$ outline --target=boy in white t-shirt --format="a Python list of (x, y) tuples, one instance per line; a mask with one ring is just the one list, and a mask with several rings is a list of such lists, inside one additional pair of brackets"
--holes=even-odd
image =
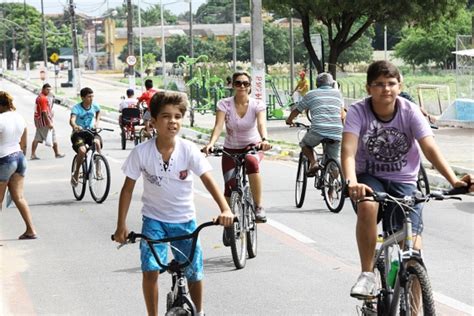
[[(223, 195), (211, 175), (211, 167), (209, 163), (193, 143), (178, 136), (186, 109), (187, 99), (183, 95), (175, 93), (157, 92), (150, 101), (151, 122), (156, 129), (158, 136), (135, 147), (125, 162), (122, 168), (126, 176), (120, 195), (117, 228), (114, 236), (116, 241), (120, 243), (125, 242), (129, 232), (126, 225), (126, 219), (136, 181), (143, 174), (143, 181), (142, 209), (143, 221), (142, 233), (153, 239), (159, 239), (188, 234), (194, 231), (196, 226), (195, 206), (193, 200), (193, 174), (199, 176), (204, 185), (219, 206), (221, 213), (217, 219), (221, 225), (230, 226), (233, 222), (233, 215)], [(140, 245), (143, 276), (143, 289), (148, 315), (158, 315), (158, 278), (160, 268), (154, 259), (149, 248), (144, 242)], [(202, 257), (202, 251), (198, 240), (193, 261), (185, 272), (189, 282), (191, 296), (198, 312), (202, 315), (202, 296), (203, 286), (201, 281), (203, 276)], [(167, 247), (163, 245), (156, 245), (155, 249), (162, 262), (167, 262)], [(184, 254), (188, 255), (192, 240), (189, 240), (176, 245)]]

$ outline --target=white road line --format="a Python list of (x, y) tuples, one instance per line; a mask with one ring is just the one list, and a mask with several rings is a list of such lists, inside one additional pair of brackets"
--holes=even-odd
[(450, 307), (459, 311), (461, 311), (470, 315), (474, 315), (474, 307), (447, 296), (444, 295), (438, 292), (433, 292), (433, 294), (435, 301)]
[(307, 244), (316, 243), (315, 241), (308, 237), (289, 227), (281, 223), (271, 219), (268, 219), (266, 223), (288, 235), (303, 243)]

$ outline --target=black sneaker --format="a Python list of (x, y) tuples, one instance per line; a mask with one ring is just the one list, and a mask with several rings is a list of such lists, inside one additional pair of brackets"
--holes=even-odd
[(265, 211), (263, 207), (256, 207), (255, 210), (256, 222), (259, 223), (265, 223), (267, 220)]
[(223, 235), (222, 240), (225, 247), (229, 247), (230, 246), (230, 242), (229, 238), (227, 234), (227, 229), (224, 228), (223, 231)]

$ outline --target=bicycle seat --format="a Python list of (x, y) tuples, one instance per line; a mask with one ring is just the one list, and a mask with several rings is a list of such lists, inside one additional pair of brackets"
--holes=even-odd
[(333, 139), (325, 138), (321, 141), (321, 143), (326, 144), (333, 144), (337, 142), (340, 142), (338, 141)]

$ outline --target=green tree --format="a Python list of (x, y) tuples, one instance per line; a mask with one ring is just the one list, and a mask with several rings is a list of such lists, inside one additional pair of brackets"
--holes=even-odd
[[(196, 12), (193, 18), (196, 23), (209, 24), (228, 23), (232, 23), (233, 19), (233, 0), (210, 0), (200, 6)], [(249, 1), (236, 1), (236, 20), (239, 21), (242, 16), (249, 16), (250, 9), (249, 6)], [(184, 16), (188, 21), (189, 14)]]
[[(161, 58), (161, 48), (157, 46), (157, 45), (156, 41), (152, 38), (143, 38), (142, 43), (142, 51), (143, 55), (150, 53), (154, 55), (157, 58)], [(127, 44), (123, 47), (122, 51), (118, 57), (122, 62), (125, 62), (128, 55), (128, 44)], [(134, 45), (134, 55), (139, 57), (140, 53), (139, 45)]]
[(373, 27), (369, 27), (361, 37), (360, 39), (353, 43), (351, 47), (343, 51), (339, 56), (337, 61), (337, 65), (341, 68), (342, 71), (345, 71), (344, 67), (348, 64), (353, 63), (367, 62), (368, 63), (373, 59), (373, 53), (372, 40), (374, 36), (375, 32)]
[[(142, 7), (141, 12), (141, 23), (142, 27), (149, 26), (161, 25), (161, 9), (159, 4), (155, 4), (155, 5), (148, 7), (145, 11)], [(127, 27), (127, 6), (125, 2), (122, 6), (118, 6), (113, 9), (109, 9), (105, 14), (110, 14), (114, 10), (118, 13), (112, 17), (115, 21), (117, 27)], [(177, 20), (177, 15), (172, 14), (169, 10), (163, 9), (164, 24), (176, 24)], [(133, 11), (133, 25), (138, 26), (138, 5), (132, 5)]]
[(471, 21), (473, 12), (465, 10), (460, 10), (455, 18), (448, 18), (444, 17), (433, 23), (427, 27), (415, 25), (405, 27), (402, 31), (402, 39), (395, 47), (395, 56), (400, 58), (413, 67), (424, 64), (435, 63), (438, 67), (447, 68), (453, 65), (454, 59), (452, 52), (456, 49), (455, 45), (456, 35), (461, 34), (469, 34), (471, 31)]
[[(338, 57), (358, 40), (374, 22), (386, 23), (393, 20), (400, 21), (416, 21), (421, 24), (428, 25), (442, 16), (451, 16), (461, 8), (465, 8), (466, 0), (432, 1), (421, 0), (399, 1), (374, 0), (368, 1), (344, 1), (316, 0), (311, 1), (303, 0), (264, 0), (265, 7), (285, 16), (290, 16), (292, 11), (302, 22), (304, 43), (311, 59), (320, 73), (325, 70), (320, 58), (322, 56), (317, 56), (311, 44), (310, 35), (310, 27), (314, 20), (326, 26), (328, 34), (329, 54), (327, 61), (329, 70), (335, 78)], [(360, 23), (358, 27), (355, 22)]]

